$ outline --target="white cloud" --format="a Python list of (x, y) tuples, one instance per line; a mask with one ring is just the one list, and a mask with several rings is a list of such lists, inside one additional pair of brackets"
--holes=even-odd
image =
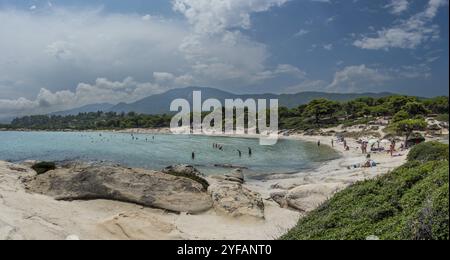
[(390, 9), (391, 13), (396, 14), (400, 14), (407, 10), (410, 4), (408, 0), (391, 0), (391, 2), (385, 7)]
[(348, 66), (336, 72), (333, 79), (332, 83), (328, 85), (327, 89), (334, 92), (356, 92), (365, 91), (371, 87), (375, 86), (379, 86), (387, 81), (392, 79), (392, 77), (376, 69), (370, 68), (363, 64), (358, 66)]
[(334, 47), (333, 44), (324, 44), (323, 47), (325, 50), (329, 51), (333, 50)]
[[(203, 85), (223, 88), (258, 84), (264, 81), (287, 75), (298, 79), (304, 76), (304, 72), (293, 66), (284, 64), (267, 68), (266, 61), (270, 54), (265, 45), (254, 41), (240, 33), (236, 28), (250, 28), (250, 13), (265, 11), (272, 7), (281, 5), (289, 0), (205, 1), (180, 1), (173, 1), (174, 8), (186, 16), (187, 21), (174, 19), (169, 20), (159, 17), (124, 14), (105, 13), (100, 9), (59, 9), (55, 7), (35, 13), (22, 11), (1, 9), (0, 14), (1, 25), (0, 58), (0, 116), (46, 113), (94, 103), (107, 103), (128, 102), (175, 87), (182, 87), (190, 85)], [(191, 16), (193, 12), (199, 15), (198, 19)], [(95, 84), (78, 83), (95, 81)], [(211, 2), (214, 2), (214, 8), (210, 10)]]
[(89, 104), (98, 103), (108, 103), (131, 102), (146, 96), (162, 92), (166, 88), (154, 83), (141, 83), (136, 81), (132, 78), (127, 78), (122, 81), (113, 81), (103, 78), (98, 78), (94, 84), (80, 83), (74, 91), (65, 90), (52, 92), (42, 87), (37, 96), (33, 101), (22, 97), (17, 99), (0, 99), (0, 118), (15, 115), (37, 114), (46, 113), (73, 108)]
[(354, 41), (354, 46), (364, 49), (370, 49), (374, 50), (383, 49), (387, 50), (391, 48), (396, 48), (413, 49), (428, 41), (437, 39), (439, 36), (439, 26), (431, 24), (437, 13), (439, 8), (449, 3), (448, 0), (429, 0), (429, 1), (425, 10), (413, 16), (406, 20), (402, 20), (397, 24), (390, 28), (380, 30), (372, 37), (364, 35), (361, 39)]
[(275, 6), (280, 6), (289, 1), (290, 0), (173, 0), (173, 9), (183, 14), (194, 27), (197, 33), (205, 33), (209, 34), (220, 33), (227, 30), (235, 28), (249, 29), (251, 25), (250, 16), (251, 13), (266, 11)]
[(301, 37), (309, 33), (309, 31), (304, 29), (300, 29), (297, 33), (294, 34), (294, 37)]

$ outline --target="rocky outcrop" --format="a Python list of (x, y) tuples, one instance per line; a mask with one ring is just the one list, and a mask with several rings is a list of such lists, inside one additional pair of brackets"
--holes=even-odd
[(288, 208), (292, 208), (298, 210), (302, 212), (309, 212), (317, 208), (320, 204), (324, 202), (330, 197), (338, 191), (345, 187), (345, 184), (341, 183), (325, 183), (321, 184), (310, 184), (302, 185), (286, 191), (278, 191), (271, 193), (271, 199), (278, 203), (281, 207)]
[(133, 203), (145, 206), (177, 212), (197, 213), (210, 209), (213, 203), (210, 196), (205, 191), (203, 186), (199, 183), (188, 178), (179, 177), (159, 172), (140, 169), (132, 169), (120, 167), (102, 166), (91, 166), (85, 168), (81, 167), (68, 169), (64, 168), (48, 172), (28, 179), (24, 181), (29, 191), (42, 194), (48, 195), (58, 200), (89, 200), (100, 199), (113, 200)]
[(194, 167), (191, 165), (186, 165), (180, 164), (182, 165), (175, 165), (169, 166), (162, 170), (162, 172), (167, 174), (174, 173), (187, 176), (194, 177), (203, 176), (203, 174)]
[(226, 181), (237, 182), (243, 184), (245, 182), (245, 178), (243, 173), (241, 169), (236, 169), (236, 170), (229, 174), (227, 174), (225, 175), (225, 179)]
[(214, 209), (218, 212), (234, 217), (252, 217), (260, 219), (264, 219), (264, 202), (259, 194), (248, 189), (238, 182), (224, 180), (220, 180), (210, 186), (208, 190), (212, 197)]

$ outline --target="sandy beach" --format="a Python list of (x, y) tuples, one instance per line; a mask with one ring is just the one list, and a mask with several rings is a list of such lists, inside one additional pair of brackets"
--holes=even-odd
[[(264, 203), (264, 218), (260, 219), (252, 217), (231, 217), (212, 209), (206, 212), (194, 215), (183, 213), (178, 214), (128, 203), (104, 200), (82, 201), (58, 201), (48, 196), (30, 193), (23, 184), (22, 179), (36, 174), (29, 167), (0, 161), (0, 239), (174, 239), (214, 239), (237, 240), (256, 239), (264, 240), (277, 238), (295, 225), (300, 217), (317, 207), (335, 193), (356, 182), (384, 174), (405, 163), (407, 152), (402, 152), (402, 156), (392, 157), (386, 153), (374, 153), (370, 156), (378, 165), (372, 168), (356, 168), (352, 166), (366, 162), (366, 156), (362, 154), (356, 139), (346, 139), (350, 150), (345, 152), (343, 145), (335, 140), (334, 148), (342, 155), (339, 159), (327, 162), (313, 170), (286, 175), (274, 175), (264, 180), (247, 180), (243, 187), (260, 194)], [(306, 136), (299, 133), (283, 138), (304, 140), (331, 146), (332, 136)], [(154, 130), (140, 130), (139, 133), (155, 133)], [(213, 183), (217, 180), (208, 177), (209, 182)], [(158, 132), (163, 134), (165, 129)]]

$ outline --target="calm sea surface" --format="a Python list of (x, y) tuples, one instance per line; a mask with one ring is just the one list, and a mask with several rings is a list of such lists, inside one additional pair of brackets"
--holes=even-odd
[[(252, 176), (276, 173), (289, 173), (316, 167), (322, 162), (337, 158), (339, 155), (326, 145), (318, 148), (316, 144), (292, 140), (280, 140), (276, 146), (260, 146), (258, 139), (218, 137), (175, 135), (154, 135), (134, 134), (137, 139), (133, 140), (131, 134), (88, 132), (0, 132), (0, 160), (15, 162), (20, 162), (26, 160), (67, 161), (76, 161), (116, 163), (131, 167), (138, 167), (158, 170), (173, 164), (193, 164), (206, 174), (218, 174), (231, 171), (214, 165), (219, 164), (230, 164), (249, 168), (245, 173)], [(220, 151), (213, 148), (213, 143), (223, 144), (224, 150)], [(252, 150), (252, 156), (247, 155), (249, 146)], [(195, 151), (195, 161), (191, 157), (192, 151)], [(242, 150), (242, 157), (239, 157), (238, 150)]]

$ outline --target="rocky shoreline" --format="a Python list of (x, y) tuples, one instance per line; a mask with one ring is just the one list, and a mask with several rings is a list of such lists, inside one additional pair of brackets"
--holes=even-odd
[[(326, 163), (316, 169), (295, 174), (283, 175), (275, 175), (268, 179), (260, 180), (247, 180), (239, 169), (230, 168), (230, 173), (222, 176), (204, 176), (193, 167), (186, 165), (176, 165), (157, 171), (134, 169), (117, 166), (70, 164), (39, 175), (27, 165), (18, 165), (0, 161), (0, 239), (64, 239), (68, 238), (93, 239), (271, 239), (277, 238), (295, 225), (300, 217), (319, 206), (336, 192), (358, 181), (382, 175), (403, 164), (406, 156), (392, 157), (381, 153), (372, 155), (379, 165), (374, 168), (352, 168), (348, 166), (365, 161), (365, 157), (359, 152), (357, 140), (349, 139), (347, 144), (351, 149), (347, 152), (339, 144), (333, 148), (342, 154), (341, 158)], [(330, 142), (332, 137), (295, 135), (285, 138), (299, 139), (312, 142), (320, 141), (324, 146)]]

